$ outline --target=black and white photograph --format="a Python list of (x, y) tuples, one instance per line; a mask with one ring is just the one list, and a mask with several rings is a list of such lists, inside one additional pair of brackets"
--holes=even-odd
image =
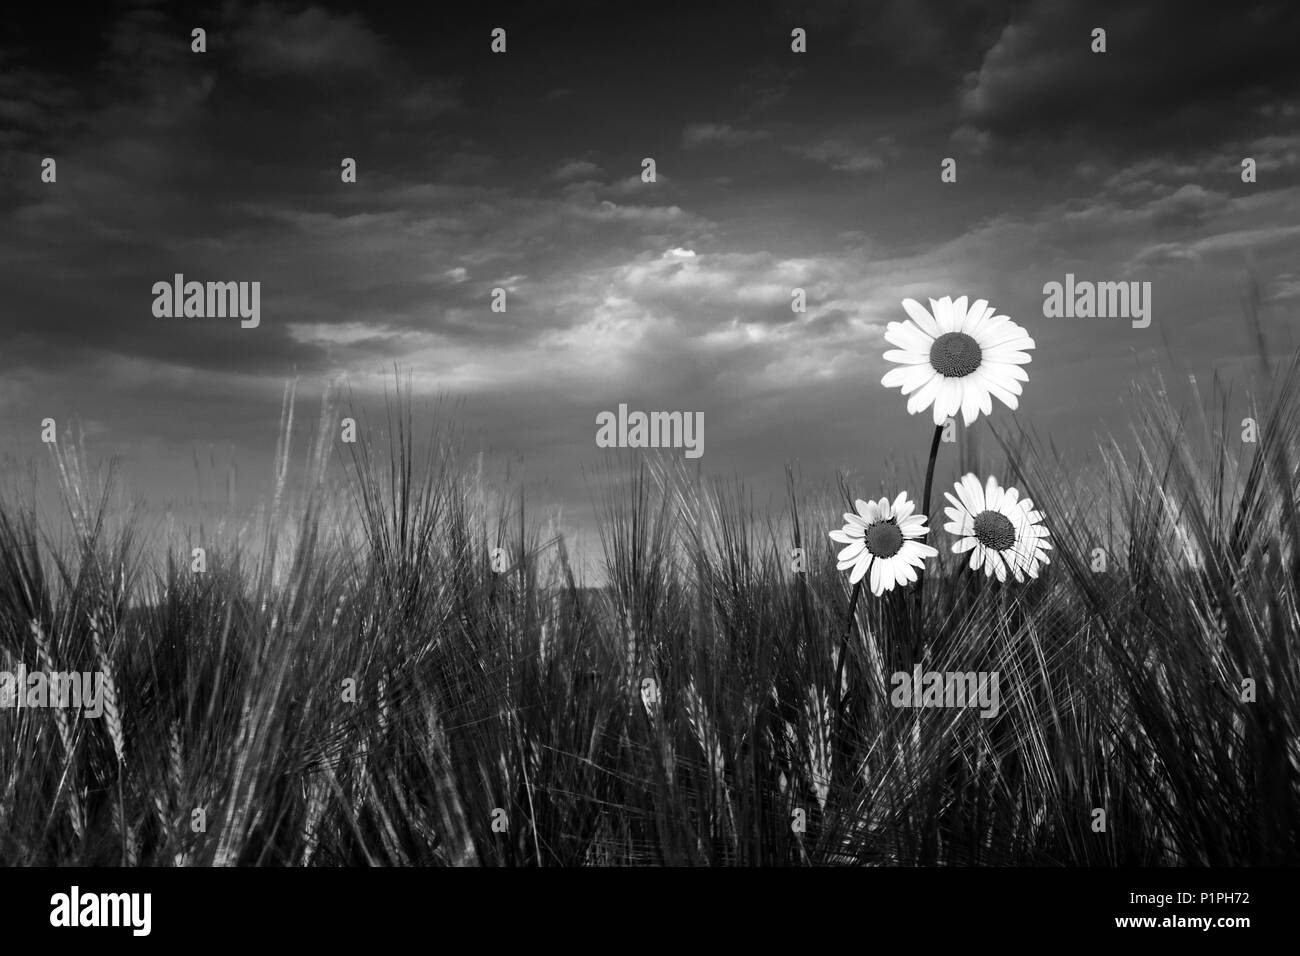
[[(5, 920), (56, 939), (194, 939), (163, 894), (200, 886), (232, 917), (326, 869), (338, 880), (302, 908), (328, 912), (381, 906), (367, 872), (407, 871), (383, 885), (461, 892), (451, 868), (606, 870), (595, 890), (642, 898), (628, 871), (675, 869), (651, 893), (749, 895), (724, 874), (698, 886), (686, 869), (797, 871), (726, 918), (849, 886), (873, 887), (873, 923), (893, 909), (959, 942), (970, 934), (943, 899), (981, 900), (1005, 939), (1041, 939), (1035, 921), (1112, 940), (1205, 936), (1225, 947), (1284, 925), (1287, 904), (1251, 888), (1293, 881), (1300, 858), (1300, 6), (1291, 1), (970, 0), (545, 0), (478, 3), (105, 0), (93, 4), (13, 3), (0, 22), (0, 869), (31, 897)], [(516, 875), (472, 892), (586, 897), (589, 879)], [(1051, 913), (991, 887), (1046, 893), (1070, 879)]]

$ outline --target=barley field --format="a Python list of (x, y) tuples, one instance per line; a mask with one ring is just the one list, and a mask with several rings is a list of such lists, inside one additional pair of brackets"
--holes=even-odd
[[(0, 725), (0, 860), (9, 865), (526, 866), (691, 865), (1239, 865), (1300, 863), (1300, 358), (1262, 354), (1252, 390), (1258, 436), (1249, 442), (1221, 387), (1194, 407), (1175, 406), (1155, 380), (1141, 387), (1129, 440), (1099, 448), (1101, 469), (1084, 473), (1004, 416), (991, 419), (981, 466), (1031, 495), (1053, 542), (1050, 562), (1022, 581), (976, 572), (934, 524), (922, 587), (857, 588), (839, 567), (829, 532), (885, 479), (868, 460), (862, 475), (806, 477), (791, 469), (784, 507), (760, 511), (741, 480), (703, 476), (679, 459), (627, 456), (594, 475), (603, 582), (576, 572), (564, 538), (518, 494), (485, 478), (439, 409), (424, 409), (400, 389), (355, 445), (338, 444), (339, 397), (326, 398), (301, 482), (290, 481), (291, 429), (284, 429), (277, 487), (256, 535), (232, 547), (208, 547), (199, 571), (186, 541), (155, 547), (114, 505), (113, 479), (71, 442), (51, 447), (66, 515), (61, 534), (16, 492), (0, 501), (0, 654), (7, 666), (104, 674), (103, 714), (93, 720), (55, 707), (8, 710)], [(894, 706), (889, 675), (914, 669), (1000, 673), (1002, 702), (992, 718), (962, 708)]]

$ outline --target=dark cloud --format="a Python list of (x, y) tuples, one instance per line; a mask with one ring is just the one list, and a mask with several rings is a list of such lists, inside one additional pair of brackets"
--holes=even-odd
[(358, 14), (335, 15), (320, 7), (310, 6), (294, 12), (263, 1), (226, 19), (233, 24), (229, 34), (239, 50), (239, 64), (248, 70), (271, 75), (298, 73), (317, 75), (329, 75), (381, 68), (386, 60), (386, 45)]
[(694, 149), (713, 146), (722, 147), (734, 147), (746, 145), (766, 139), (770, 134), (763, 130), (750, 130), (737, 128), (724, 123), (691, 123), (683, 130), (682, 144), (685, 149)]
[[(582, 496), (576, 465), (594, 460), (594, 413), (618, 405), (706, 411), (708, 467), (779, 482), (784, 459), (802, 455), (809, 474), (911, 452), (926, 431), (880, 383), (883, 325), (902, 318), (902, 297), (987, 296), (1039, 340), (1023, 415), (1063, 435), (1088, 434), (1107, 421), (1135, 368), (1158, 365), (1158, 333), (1176, 331), (1180, 358), (1199, 368), (1232, 367), (1242, 356), (1221, 325), (1248, 262), (1279, 307), (1293, 303), (1300, 238), (1300, 123), (1277, 37), (1291, 21), (1270, 2), (1244, 8), (1238, 19), (1261, 30), (1252, 63), (1250, 33), (1189, 12), (1162, 38), (1146, 10), (1100, 7), (1111, 32), (1104, 64), (1068, 45), (1097, 8), (1032, 3), (716, 4), (415, 5), (378, 0), (362, 8), (324, 0), (316, 4), (102, 5), (64, 49), (55, 31), (19, 19), (0, 49), (0, 422), (26, 434), (42, 414), (83, 415), (102, 442), (152, 475), (190, 441), (230, 442), (251, 456), (271, 451), (283, 380), (296, 375), (306, 396), (342, 376), (369, 402), (390, 385), (394, 362), (412, 373), (417, 393), (465, 395), (467, 422), (486, 447), (524, 456), (565, 495)], [(1153, 331), (1044, 321), (1041, 285), (1069, 271), (1093, 279), (1145, 278), (1158, 284)], [(178, 271), (193, 279), (263, 282), (262, 326), (246, 331), (234, 320), (154, 319), (150, 286)], [(961, 156), (960, 183), (939, 183), (938, 158)], [(189, 53), (189, 27), (209, 23), (209, 54)], [(509, 27), (509, 54), (488, 52), (488, 28)], [(809, 28), (809, 54), (789, 52), (791, 26)], [(58, 184), (39, 182), (40, 158), (58, 157)], [(1240, 183), (1240, 157), (1257, 158), (1260, 183)], [(358, 183), (340, 182), (342, 157), (358, 160)], [(493, 288), (508, 290), (507, 312), (490, 311)], [(657, 182), (641, 181), (643, 157), (657, 159)], [(791, 311), (792, 289), (806, 291), (807, 312)]]
[[(1300, 81), (1300, 58), (1295, 55), (1300, 28), (1300, 8), (1287, 0), (1270, 0), (1248, 5), (1157, 0), (1139, 5), (1111, 0), (1086, 4), (1054, 0), (1039, 0), (1008, 21), (980, 65), (966, 80), (961, 95), (962, 118), (972, 130), (1010, 144), (1055, 142), (1071, 149), (1089, 151), (1101, 148), (1135, 149), (1157, 145), (1178, 148), (1203, 146), (1212, 138), (1220, 140), (1244, 128), (1258, 130), (1260, 115), (1294, 96)], [(1106, 29), (1107, 52), (1092, 53), (1092, 29)]]
[(854, 0), (821, 0), (813, 5), (792, 0), (774, 0), (775, 15), (788, 24), (809, 30), (809, 50), (835, 50), (844, 45), (871, 55), (882, 69), (898, 69), (946, 76), (975, 64), (1007, 20), (1026, 4), (1021, 0), (981, 0), (956, 4), (942, 0), (883, 0), (871, 4)]
[(589, 179), (594, 176), (600, 175), (603, 171), (599, 165), (590, 161), (578, 159), (571, 159), (561, 162), (552, 173), (552, 178), (561, 181)]
[(857, 173), (867, 173), (879, 171), (900, 155), (892, 137), (881, 137), (871, 144), (863, 146), (854, 145), (835, 138), (829, 138), (808, 146), (800, 145), (789, 147), (790, 151), (805, 158), (825, 165), (836, 172)]

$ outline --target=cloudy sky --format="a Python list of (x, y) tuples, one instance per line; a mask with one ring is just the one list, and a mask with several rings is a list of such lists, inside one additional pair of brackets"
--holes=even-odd
[[(1080, 455), (1099, 433), (1125, 427), (1125, 389), (1156, 367), (1251, 382), (1251, 345), (1239, 316), (1250, 275), (1260, 283), (1269, 335), (1279, 351), (1295, 347), (1300, 293), (1300, 7), (1289, 1), (1227, 4), (1014, 2), (478, 3), (462, 15), (441, 4), (106, 3), (95, 13), (36, 3), (7, 13), (0, 49), (0, 419), (11, 463), (39, 453), (39, 420), (80, 421), (95, 455), (118, 457), (134, 489), (165, 509), (195, 496), (194, 463), (238, 462), (243, 490), (269, 475), (283, 383), (296, 375), (304, 399), (342, 378), (361, 396), (380, 394), (399, 364), (422, 394), (463, 398), (462, 427), (497, 462), (511, 461), (579, 526), (588, 520), (582, 467), (600, 463), (595, 415), (617, 407), (704, 412), (706, 470), (746, 478), (761, 494), (778, 487), (787, 460), (816, 482), (849, 468), (869, 483), (884, 477), (875, 461), (923, 456), (931, 426), (881, 385), (884, 323), (905, 318), (899, 300), (964, 294), (985, 298), (1028, 329), (1038, 343), (1018, 418)], [(262, 282), (261, 323), (154, 317), (151, 286), (179, 272), (192, 279)], [(1043, 317), (1043, 285), (1070, 272), (1083, 280), (1152, 282), (1153, 323)], [(357, 159), (358, 182), (340, 182), (341, 158)], [(507, 53), (490, 52), (490, 30), (507, 29)], [(207, 29), (207, 53), (190, 52), (192, 28)], [(57, 183), (40, 182), (42, 158), (57, 159)], [(492, 288), (508, 289), (506, 313), (490, 311)], [(807, 313), (791, 313), (793, 287), (807, 289)], [(1242, 158), (1256, 159), (1258, 183), (1241, 182)], [(1107, 29), (1107, 53), (1091, 52), (1093, 27)], [(807, 53), (790, 51), (793, 28), (807, 30)], [(940, 182), (943, 158), (957, 160), (957, 182)], [(655, 158), (657, 182), (641, 182), (642, 158)]]

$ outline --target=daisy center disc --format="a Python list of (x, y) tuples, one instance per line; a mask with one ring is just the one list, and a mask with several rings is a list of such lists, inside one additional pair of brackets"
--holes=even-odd
[(880, 558), (886, 558), (893, 557), (901, 550), (904, 540), (901, 530), (893, 521), (882, 521), (871, 526), (865, 533), (865, 544), (868, 551), (874, 556)]
[(930, 352), (929, 361), (933, 368), (945, 377), (963, 377), (969, 375), (979, 367), (982, 359), (982, 350), (974, 338), (968, 334), (957, 332), (943, 333), (933, 342)]
[(987, 510), (974, 517), (974, 534), (978, 541), (986, 547), (998, 551), (1009, 550), (1015, 543), (1015, 531), (1011, 522), (1003, 513)]

